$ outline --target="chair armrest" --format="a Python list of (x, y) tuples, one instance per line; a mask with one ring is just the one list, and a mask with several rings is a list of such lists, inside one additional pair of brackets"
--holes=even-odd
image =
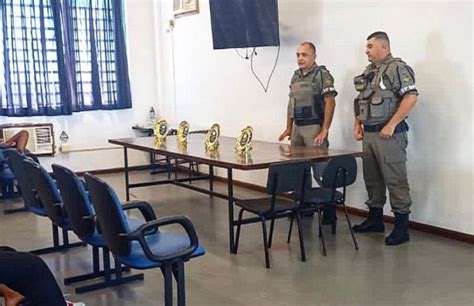
[(39, 207), (43, 209), (44, 209), (44, 205), (42, 203), (40, 199), (37, 191), (35, 190), (37, 189), (33, 189), (31, 190), (32, 194), (32, 197), (33, 195), (35, 207)]
[(140, 201), (130, 201), (122, 203), (122, 206), (123, 210), (138, 209), (145, 219), (145, 221), (150, 222), (148, 221), (156, 220), (156, 216), (151, 206), (148, 202)]
[[(151, 260), (156, 262), (160, 262), (172, 260), (178, 257), (186, 257), (192, 254), (197, 248), (199, 244), (198, 237), (194, 227), (190, 220), (183, 216), (176, 216), (153, 220), (142, 225), (133, 232), (125, 234), (120, 234), (120, 236), (128, 240), (137, 240), (142, 247), (146, 256)], [(178, 224), (182, 226), (186, 232), (190, 241), (190, 246), (180, 251), (164, 256), (156, 256), (149, 247), (145, 239), (146, 232), (164, 225)]]
[(88, 222), (92, 222), (92, 223), (97, 230), (97, 232), (101, 234), (100, 228), (100, 224), (99, 226), (97, 218), (95, 214), (87, 216), (85, 216), (82, 217), (82, 219)]
[(68, 218), (67, 213), (63, 206), (63, 202), (53, 203), (53, 207), (58, 215), (59, 216), (61, 216), (61, 218), (66, 219)]
[(83, 219), (86, 220), (92, 220), (92, 222), (93, 222), (98, 234), (102, 235), (102, 232), (100, 223), (98, 219), (95, 214), (94, 215), (88, 216), (83, 216)]

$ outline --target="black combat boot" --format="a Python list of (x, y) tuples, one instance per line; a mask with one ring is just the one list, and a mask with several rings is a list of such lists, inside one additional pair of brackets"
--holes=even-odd
[(367, 220), (366, 220), (362, 223), (358, 225), (353, 225), (353, 230), (356, 232), (384, 232), (385, 229), (383, 221), (383, 209), (381, 208), (369, 208), (369, 214)]
[(388, 245), (398, 245), (403, 243), (409, 241), (408, 226), (409, 228), (409, 216), (410, 215), (406, 214), (395, 213), (395, 225), (391, 234), (387, 237), (386, 236), (385, 243)]

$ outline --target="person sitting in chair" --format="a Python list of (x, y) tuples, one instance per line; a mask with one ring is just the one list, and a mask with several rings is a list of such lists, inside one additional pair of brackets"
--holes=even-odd
[(5, 246), (0, 246), (0, 296), (5, 299), (6, 306), (26, 305), (43, 306), (67, 306), (66, 301), (53, 275), (44, 261), (38, 256), (30, 253), (22, 252), (17, 252), (13, 249)]
[(0, 139), (0, 149), (3, 148), (16, 148), (21, 151), (24, 152), (26, 148), (28, 141), (29, 135), (27, 131), (25, 130), (21, 130), (10, 138), (6, 140)]

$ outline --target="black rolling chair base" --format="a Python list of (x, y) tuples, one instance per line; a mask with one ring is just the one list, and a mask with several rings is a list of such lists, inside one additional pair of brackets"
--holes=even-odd
[(139, 273), (141, 274), (137, 274), (119, 278), (120, 279), (115, 279), (84, 286), (75, 289), (75, 293), (79, 294), (89, 292), (106, 288), (118, 286), (131, 282), (136, 281), (140, 281), (144, 279), (144, 273)]
[(72, 248), (79, 247), (86, 247), (87, 245), (86, 243), (82, 242), (77, 242), (75, 243), (70, 243), (66, 245), (55, 246), (46, 248), (38, 249), (30, 251), (28, 252), (30, 253), (38, 255), (42, 255), (51, 253), (64, 251)]

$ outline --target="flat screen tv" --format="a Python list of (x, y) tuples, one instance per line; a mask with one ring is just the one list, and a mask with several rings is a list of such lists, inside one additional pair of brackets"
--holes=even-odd
[(276, 46), (280, 45), (279, 34), (278, 9), (277, 0), (210, 0), (211, 23), (214, 49), (239, 48), (270, 46)]

